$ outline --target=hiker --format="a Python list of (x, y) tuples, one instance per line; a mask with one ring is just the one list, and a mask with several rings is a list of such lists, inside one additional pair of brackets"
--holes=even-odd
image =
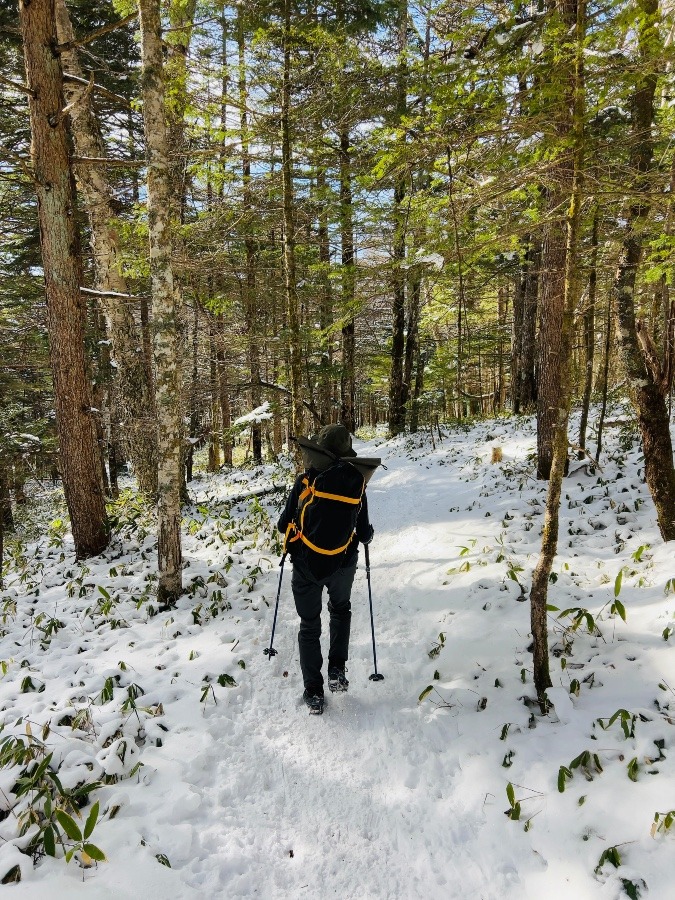
[(369, 521), (365, 484), (380, 460), (358, 461), (371, 467), (365, 476), (356, 465), (342, 460), (356, 459), (348, 429), (342, 423), (324, 426), (312, 439), (299, 439), (306, 470), (297, 478), (278, 523), (278, 529), (285, 534), (284, 551), (289, 553), (293, 564), (292, 587), (297, 612), (300, 617), (298, 641), (304, 688), (303, 699), (312, 714), (322, 714), (324, 705), (324, 679), (322, 674), (321, 627), (322, 593), (325, 585), (329, 596), (330, 634), (328, 665), (328, 687), (333, 692), (346, 692), (349, 684), (345, 672), (350, 634), (351, 612), (350, 596), (358, 560), (358, 542), (369, 544), (375, 531)]

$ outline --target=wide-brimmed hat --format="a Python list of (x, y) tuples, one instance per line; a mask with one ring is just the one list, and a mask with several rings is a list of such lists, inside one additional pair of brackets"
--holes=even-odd
[(344, 425), (337, 423), (323, 426), (318, 433), (309, 438), (300, 437), (296, 438), (301, 450), (305, 466), (322, 472), (338, 459), (343, 459), (356, 467), (363, 476), (367, 483), (377, 467), (381, 465), (381, 459), (358, 457), (352, 446), (352, 441), (350, 433)]
[(330, 451), (340, 457), (356, 457), (356, 453), (352, 447), (352, 438), (346, 426), (338, 423), (323, 426), (316, 435), (311, 436), (310, 440), (323, 449)]

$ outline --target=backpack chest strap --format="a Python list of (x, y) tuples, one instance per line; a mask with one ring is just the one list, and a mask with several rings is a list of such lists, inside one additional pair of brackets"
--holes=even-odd
[(299, 497), (299, 503), (303, 501), (306, 497), (310, 496), (342, 502), (355, 505), (361, 503), (363, 492), (365, 489), (365, 481), (362, 488), (360, 496), (357, 498), (321, 491), (315, 488), (314, 483), (310, 484), (307, 478), (303, 478), (302, 483), (306, 486)]

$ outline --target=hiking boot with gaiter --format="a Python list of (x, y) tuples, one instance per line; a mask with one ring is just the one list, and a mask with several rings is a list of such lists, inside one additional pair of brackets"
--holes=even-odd
[(323, 714), (324, 708), (324, 696), (317, 694), (311, 694), (305, 689), (302, 699), (307, 706), (310, 714), (317, 715)]
[(331, 667), (328, 671), (328, 687), (331, 692), (346, 692), (348, 689), (349, 683), (345, 675), (345, 670), (337, 667)]

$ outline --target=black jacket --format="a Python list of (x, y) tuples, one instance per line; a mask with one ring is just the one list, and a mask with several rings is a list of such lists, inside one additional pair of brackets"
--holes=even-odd
[[(321, 556), (311, 550), (299, 540), (286, 546), (292, 559), (301, 559), (307, 562), (314, 576), (319, 579), (326, 578), (338, 569), (355, 563), (358, 555), (358, 543), (369, 543), (375, 531), (369, 521), (367, 497), (364, 492), (355, 527), (355, 533), (344, 553), (337, 556)], [(318, 473), (316, 469), (311, 468), (297, 477), (278, 522), (278, 530), (284, 534), (289, 524), (296, 516), (300, 494), (304, 488), (303, 478), (307, 478), (311, 483)]]

